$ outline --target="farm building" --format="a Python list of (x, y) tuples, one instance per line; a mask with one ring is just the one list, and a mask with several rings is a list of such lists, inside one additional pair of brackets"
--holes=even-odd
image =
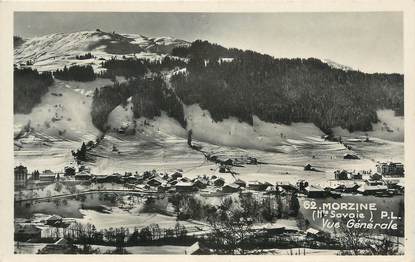
[(345, 170), (337, 170), (334, 172), (335, 178), (335, 180), (347, 180), (349, 179), (348, 172)]
[(343, 158), (345, 159), (354, 160), (361, 159), (355, 154), (345, 153), (347, 154), (344, 154)]
[(178, 182), (175, 186), (176, 192), (193, 192), (197, 191), (197, 189), (192, 182)]
[(225, 184), (225, 180), (224, 179), (219, 177), (220, 178), (217, 178), (212, 181), (213, 185), (217, 187), (221, 187)]
[(330, 194), (328, 193), (330, 192), (326, 191), (320, 187), (312, 185), (310, 185), (304, 189), (308, 197), (313, 198), (321, 198), (326, 197)]
[(272, 186), (273, 185), (267, 182), (263, 183), (258, 181), (249, 181), (248, 184), (248, 189), (256, 191), (265, 191), (268, 186)]
[(233, 184), (229, 184), (222, 187), (222, 192), (227, 193), (234, 193), (240, 191), (240, 185), (239, 185), (235, 183), (231, 183)]
[(246, 187), (246, 182), (240, 179), (236, 179), (234, 182), (234, 183), (239, 185), (241, 187)]
[(40, 250), (39, 249), (39, 254), (76, 254), (77, 252), (77, 247), (74, 245), (68, 242), (66, 239), (62, 238), (55, 242), (56, 243), (46, 245), (45, 247)]

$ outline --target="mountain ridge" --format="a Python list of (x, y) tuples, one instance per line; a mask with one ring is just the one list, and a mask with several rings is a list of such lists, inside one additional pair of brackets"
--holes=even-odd
[[(127, 83), (116, 86), (114, 90), (108, 87), (106, 92), (94, 92), (91, 112), (94, 125), (104, 132), (107, 118), (111, 111), (126, 99), (132, 96), (135, 117), (144, 116), (150, 118), (160, 115), (162, 110), (186, 127), (183, 110), (178, 105), (189, 106), (196, 104), (200, 105), (201, 109), (210, 112), (213, 122), (232, 117), (252, 125), (254, 116), (266, 122), (284, 124), (290, 124), (294, 122), (307, 122), (316, 124), (324, 132), (329, 133), (331, 128), (339, 126), (352, 132), (356, 130), (369, 131), (378, 120), (376, 113), (378, 109), (391, 109), (403, 115), (403, 76), (398, 74), (366, 74), (338, 64), (330, 60), (330, 64), (316, 58), (302, 59), (278, 58), (248, 50), (224, 47), (201, 40), (197, 40), (191, 43), (170, 37), (149, 37), (138, 34), (122, 34), (97, 31), (52, 34), (24, 41), (15, 48), (15, 62), (18, 68), (32, 68), (42, 71), (55, 71), (60, 68), (74, 66), (92, 66), (94, 72), (101, 77), (106, 77), (102, 72), (110, 72), (111, 79), (116, 82), (119, 76), (126, 77)], [(151, 83), (145, 78), (161, 78), (164, 80)], [(131, 73), (131, 66), (138, 69)], [(148, 102), (144, 103), (143, 97), (147, 97)]]

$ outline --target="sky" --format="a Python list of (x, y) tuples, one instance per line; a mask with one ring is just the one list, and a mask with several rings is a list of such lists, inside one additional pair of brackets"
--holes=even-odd
[(46, 34), (100, 29), (104, 31), (122, 33), (136, 33), (148, 36), (170, 36), (189, 41), (201, 39), (220, 44), (226, 47), (234, 47), (242, 49), (248, 49), (278, 57), (294, 58), (299, 57), (304, 58), (313, 57), (321, 59), (329, 59), (341, 64), (366, 72), (403, 73), (403, 17), (401, 12), (305, 13), (151, 13), (77, 12), (16, 12), (14, 19), (14, 34), (24, 37), (42, 36)]

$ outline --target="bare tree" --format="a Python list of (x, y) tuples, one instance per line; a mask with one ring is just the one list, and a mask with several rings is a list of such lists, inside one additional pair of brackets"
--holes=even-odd
[(219, 211), (221, 214), (214, 215), (209, 218), (209, 222), (212, 228), (211, 239), (215, 244), (215, 248), (218, 253), (227, 254), (247, 254), (249, 242), (253, 236), (252, 227), (253, 223), (253, 219), (249, 217), (245, 217), (243, 212), (240, 210), (235, 210), (233, 211)]

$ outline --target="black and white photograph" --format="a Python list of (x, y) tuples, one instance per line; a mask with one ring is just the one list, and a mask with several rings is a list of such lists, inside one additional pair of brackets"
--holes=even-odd
[(13, 66), (13, 91), (14, 217), (14, 254), (232, 255), (323, 256), (405, 256), (405, 185), (404, 34), (404, 13), (400, 11), (294, 12), (180, 12), (16, 11), (13, 15)]

